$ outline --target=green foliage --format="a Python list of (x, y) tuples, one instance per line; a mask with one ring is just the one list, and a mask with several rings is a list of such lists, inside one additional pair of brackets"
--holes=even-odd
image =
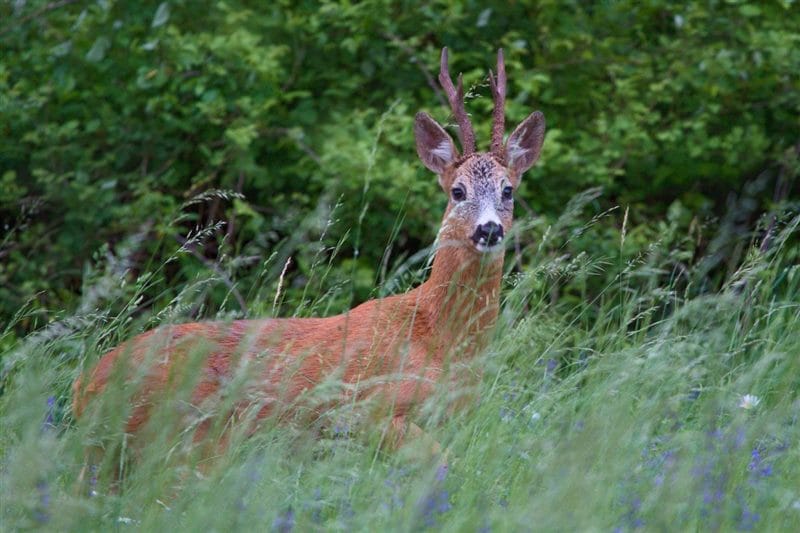
[[(192, 2), (50, 2), (39, 0), (0, 4), (0, 214), (5, 234), (0, 244), (0, 317), (6, 323), (23, 304), (40, 312), (17, 326), (19, 332), (34, 330), (76, 305), (87, 265), (133, 233), (147, 230), (128, 276), (131, 282), (150, 260), (160, 265), (175, 242), (199, 227), (225, 222), (168, 267), (161, 284), (148, 294), (146, 306), (174, 297), (176, 288), (218, 265), (238, 287), (257, 286), (266, 259), (272, 281), (292, 256), (282, 313), (292, 312), (309, 292), (341, 291), (330, 310), (340, 310), (372, 295), (387, 241), (397, 232), (388, 262), (397, 266), (433, 240), (443, 199), (433, 177), (416, 161), (411, 130), (414, 112), (425, 108), (444, 121), (448, 115), (434, 82), (440, 46), (451, 47), (454, 71), (463, 71), (470, 94), (469, 108), (485, 146), (491, 106), (485, 75), (497, 46), (505, 47), (509, 77), (508, 127), (538, 108), (547, 115), (548, 133), (541, 163), (526, 177), (520, 198), (525, 209), (539, 213), (546, 228), (574, 192), (602, 185), (601, 206), (629, 206), (627, 247), (638, 254), (668, 229), (677, 237), (695, 231), (689, 257), (709, 246), (716, 218), (724, 215), (730, 190), (753, 203), (720, 253), (736, 255), (759, 211), (785, 199), (797, 176), (800, 53), (798, 8), (790, 1), (768, 3), (726, 2), (498, 3), (438, 1), (424, 5), (401, 1), (335, 2), (209, 3), (201, 10)], [(619, 240), (620, 217), (604, 219), (605, 232), (589, 246), (612, 256)], [(330, 276), (318, 286), (304, 287), (319, 256), (332, 264)], [(206, 306), (221, 309), (227, 288), (208, 290)], [(540, 235), (519, 234), (523, 250)], [(209, 191), (237, 192), (236, 200)], [(746, 185), (760, 175), (760, 190)], [(718, 264), (705, 273), (718, 279)]]

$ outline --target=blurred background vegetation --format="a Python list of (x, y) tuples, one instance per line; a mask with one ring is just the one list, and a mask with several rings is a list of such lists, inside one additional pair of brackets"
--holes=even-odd
[[(97, 269), (116, 268), (126, 280), (163, 263), (178, 246), (185, 251), (166, 264), (137, 307), (144, 312), (173, 296), (179, 287), (210, 272), (222, 281), (203, 288), (204, 311), (251, 315), (337, 312), (374, 295), (388, 271), (396, 270), (433, 241), (445, 201), (434, 177), (417, 161), (412, 132), (413, 115), (423, 108), (445, 123), (449, 114), (435, 80), (441, 46), (451, 48), (451, 70), (464, 73), (471, 113), (481, 142), (487, 147), (492, 102), (486, 76), (498, 47), (504, 47), (509, 75), (508, 128), (537, 108), (547, 116), (548, 132), (541, 162), (523, 179), (516, 216), (533, 220), (516, 236), (514, 268), (523, 268), (571, 197), (584, 190), (586, 218), (616, 208), (609, 216), (596, 218), (591, 235), (574, 232), (546, 252), (555, 255), (626, 258), (659, 253), (663, 277), (676, 278), (691, 270), (686, 290), (709, 291), (739, 265), (748, 243), (760, 243), (776, 216), (796, 203), (800, 134), (800, 7), (792, 0), (762, 2), (718, 1), (695, 2), (399, 1), (148, 2), (19, 0), (0, 2), (0, 324), (26, 309), (6, 343), (74, 309)], [(609, 282), (602, 276), (554, 290), (551, 299), (584, 298)], [(309, 294), (336, 294), (323, 310), (301, 305)], [(273, 309), (275, 281), (286, 266), (285, 300)], [(269, 293), (253, 294), (261, 277), (269, 280)], [(312, 274), (318, 264), (329, 264), (325, 277)], [(127, 245), (126, 260), (113, 262)]]

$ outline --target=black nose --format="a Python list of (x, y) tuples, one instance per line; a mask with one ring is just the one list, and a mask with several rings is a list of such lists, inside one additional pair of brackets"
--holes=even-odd
[(503, 234), (503, 227), (493, 221), (477, 226), (477, 227), (471, 239), (477, 244), (480, 244), (488, 246), (493, 246), (502, 240)]

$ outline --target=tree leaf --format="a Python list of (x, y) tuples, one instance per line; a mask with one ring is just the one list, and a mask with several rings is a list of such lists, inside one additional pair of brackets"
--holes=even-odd
[(66, 55), (71, 51), (72, 47), (72, 40), (67, 40), (51, 48), (51, 54), (56, 57), (62, 57)]
[(102, 36), (97, 38), (90, 49), (86, 55), (86, 59), (91, 62), (98, 62), (103, 60), (107, 51), (110, 46), (110, 40), (106, 37)]
[(152, 22), (151, 27), (155, 28), (159, 27), (163, 25), (169, 20), (170, 12), (169, 4), (166, 2), (162, 2), (158, 7), (156, 11)]

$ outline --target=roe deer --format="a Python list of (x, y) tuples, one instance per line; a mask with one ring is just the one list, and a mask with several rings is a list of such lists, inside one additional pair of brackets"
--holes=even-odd
[[(497, 52), (497, 74), (488, 71), (494, 103), (491, 150), (477, 153), (474, 133), (465, 109), (462, 76), (455, 87), (449, 73), (447, 49), (442, 49), (439, 78), (457, 123), (462, 153), (444, 129), (426, 112), (416, 114), (414, 130), (417, 152), (423, 164), (438, 175), (438, 181), (449, 199), (438, 235), (429, 279), (409, 292), (366, 302), (341, 315), (324, 318), (260, 319), (190, 323), (164, 326), (141, 334), (104, 355), (97, 365), (74, 383), (73, 413), (80, 417), (92, 398), (103, 392), (119, 367), (135, 368), (139, 376), (125, 430), (134, 437), (157, 409), (159, 394), (175, 386), (176, 376), (195, 373), (190, 389), (191, 405), (216, 405), (231, 391), (226, 388), (244, 365), (248, 365), (247, 395), (233, 403), (223, 426), (247, 409), (252, 422), (296, 411), (303, 402), (304, 393), (331, 379), (340, 387), (335, 399), (308, 409), (315, 415), (347, 401), (369, 399), (387, 408), (386, 430), (392, 447), (400, 445), (407, 430), (422, 432), (406, 418), (430, 395), (438, 381), (454, 388), (475, 385), (475, 377), (463, 371), (463, 365), (483, 349), (498, 312), (505, 237), (512, 225), (513, 197), (523, 173), (537, 161), (544, 140), (545, 122), (541, 112), (531, 113), (503, 143), (506, 76), (502, 49)], [(196, 372), (188, 362), (200, 343), (207, 347)], [(209, 420), (193, 427), (193, 439), (198, 443), (208, 431)]]

